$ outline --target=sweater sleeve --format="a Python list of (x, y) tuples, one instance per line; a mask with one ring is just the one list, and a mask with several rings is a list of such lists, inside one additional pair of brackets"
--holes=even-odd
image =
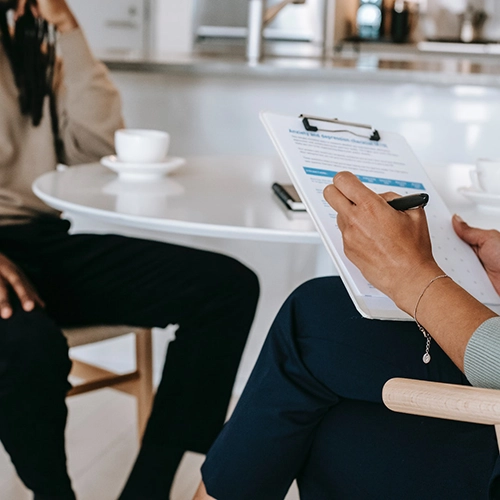
[(467, 345), (464, 360), (464, 370), (467, 378), (473, 386), (488, 388), (500, 389), (500, 317), (494, 317), (481, 324), (472, 336)]
[(60, 136), (64, 145), (65, 160), (68, 165), (97, 161), (103, 156), (114, 152), (114, 131), (124, 126), (121, 110), (121, 100), (117, 90), (111, 81), (105, 66), (94, 58), (81, 29), (78, 28), (60, 36), (59, 41), (63, 63), (55, 79), (55, 90), (57, 97)]

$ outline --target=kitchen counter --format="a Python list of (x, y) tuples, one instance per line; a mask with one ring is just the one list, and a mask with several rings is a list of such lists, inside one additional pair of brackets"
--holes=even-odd
[(112, 76), (123, 97), (125, 118), (130, 127), (165, 129), (172, 134), (172, 149), (177, 156), (216, 154), (270, 155), (276, 152), (259, 119), (259, 110), (270, 110), (286, 114), (306, 113), (318, 116), (334, 116), (355, 122), (373, 124), (382, 130), (392, 130), (404, 135), (423, 162), (472, 163), (479, 157), (499, 157), (497, 133), (500, 128), (500, 58), (492, 56), (463, 56), (419, 53), (413, 46), (379, 47), (375, 54), (363, 49), (359, 57), (344, 51), (334, 59), (326, 61), (319, 58), (278, 55), (266, 58), (261, 64), (250, 66), (241, 52), (234, 50), (223, 53), (208, 50), (191, 55), (153, 55), (145, 59), (138, 54), (105, 54), (103, 58), (112, 70)]
[(195, 54), (151, 54), (147, 56), (136, 53), (107, 52), (98, 55), (112, 71), (129, 71), (158, 73), (204, 75), (228, 75), (245, 78), (288, 78), (309, 80), (323, 80), (349, 82), (361, 82), (416, 83), (439, 85), (471, 85), (500, 87), (500, 56), (429, 53), (421, 53), (415, 46), (381, 47), (372, 47), (359, 53), (348, 49), (330, 60), (317, 57), (269, 56), (257, 65), (249, 65), (243, 56), (243, 47), (238, 47), (220, 52), (199, 49)]

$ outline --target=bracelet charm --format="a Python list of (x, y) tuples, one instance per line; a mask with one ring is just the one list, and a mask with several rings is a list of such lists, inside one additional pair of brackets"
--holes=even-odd
[(432, 279), (424, 288), (417, 300), (414, 310), (413, 318), (418, 328), (424, 336), (426, 340), (426, 345), (425, 352), (421, 360), (426, 364), (430, 363), (431, 359), (430, 351), (430, 347), (432, 338), (425, 328), (418, 322), (417, 317), (417, 312), (418, 306), (423, 296), (432, 283), (433, 283), (439, 279), (446, 278), (451, 278), (446, 274), (442, 274)]

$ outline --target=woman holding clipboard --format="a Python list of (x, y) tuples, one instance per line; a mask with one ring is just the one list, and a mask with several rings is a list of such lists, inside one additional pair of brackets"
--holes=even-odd
[[(415, 318), (415, 323), (363, 319), (355, 309), (339, 278), (320, 278), (304, 284), (291, 295), (278, 314), (246, 388), (232, 416), (208, 454), (196, 500), (276, 500), (284, 498), (293, 480), (297, 478), (302, 500), (427, 499), (500, 499), (500, 463), (494, 427), (393, 413), (382, 404), (382, 387), (389, 378), (404, 377), (466, 385), (500, 388), (500, 318), (444, 274), (433, 258), (424, 209), (397, 211), (387, 203), (395, 194), (376, 195), (348, 172), (341, 172), (325, 190), (325, 199), (337, 212), (346, 255), (372, 284), (395, 301), (400, 308)], [(457, 234), (475, 250), (496, 290), (500, 294), (500, 232), (471, 228), (455, 215), (452, 223)]]

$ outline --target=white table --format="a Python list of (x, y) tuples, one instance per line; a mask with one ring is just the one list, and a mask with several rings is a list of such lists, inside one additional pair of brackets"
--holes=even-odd
[(320, 243), (320, 238), (308, 216), (289, 218), (272, 192), (271, 185), (274, 181), (287, 181), (287, 176), (278, 159), (251, 157), (199, 157), (189, 159), (186, 165), (170, 175), (157, 181), (133, 182), (120, 181), (113, 172), (98, 164), (82, 165), (46, 174), (37, 179), (33, 187), (35, 194), (50, 206), (63, 212), (71, 218), (88, 218), (94, 221), (144, 230), (201, 236), (299, 243)]
[[(286, 296), (300, 283), (315, 276), (335, 273), (331, 262), (310, 219), (305, 215), (290, 219), (270, 188), (274, 181), (287, 182), (288, 177), (278, 158), (239, 156), (189, 158), (186, 165), (168, 177), (153, 183), (127, 183), (118, 181), (116, 174), (97, 164), (79, 166), (45, 174), (35, 181), (33, 188), (35, 193), (50, 206), (63, 212), (64, 216), (73, 222), (73, 232), (109, 232), (188, 245), (230, 254), (247, 264), (258, 273), (261, 284), (261, 298), (258, 312), (240, 374), (238, 385), (242, 387), (252, 367), (269, 326)], [(460, 214), (468, 223), (479, 226), (500, 228), (500, 214), (479, 212), (476, 207), (458, 192), (458, 187), (470, 185), (469, 173), (471, 165), (455, 165), (427, 167), (428, 173), (451, 211)]]
[[(164, 233), (272, 242), (318, 244), (321, 240), (308, 216), (290, 216), (270, 191), (273, 181), (290, 182), (278, 158), (241, 156), (189, 157), (187, 164), (167, 177), (154, 182), (132, 183), (119, 181), (115, 173), (98, 164), (83, 165), (48, 173), (37, 179), (33, 186), (34, 193), (50, 206), (61, 211), (69, 218), (83, 223), (86, 218), (96, 227), (105, 224)], [(458, 188), (470, 185), (470, 164), (430, 165), (426, 170), (452, 213), (457, 212), (471, 223), (484, 227), (498, 227), (500, 213), (479, 210), (459, 192)]]
[(237, 391), (243, 386), (259, 351), (268, 329), (281, 304), (292, 290), (302, 282), (320, 274), (333, 274), (334, 268), (322, 245), (320, 238), (307, 214), (301, 214), (290, 218), (271, 190), (272, 182), (287, 182), (288, 177), (278, 158), (222, 156), (188, 158), (186, 165), (159, 182), (129, 183), (118, 181), (116, 174), (98, 164), (77, 166), (43, 175), (33, 185), (34, 192), (50, 206), (62, 212), (64, 217), (72, 221), (72, 232), (112, 233), (182, 244), (232, 255), (256, 271), (261, 282), (261, 300), (237, 383)]

